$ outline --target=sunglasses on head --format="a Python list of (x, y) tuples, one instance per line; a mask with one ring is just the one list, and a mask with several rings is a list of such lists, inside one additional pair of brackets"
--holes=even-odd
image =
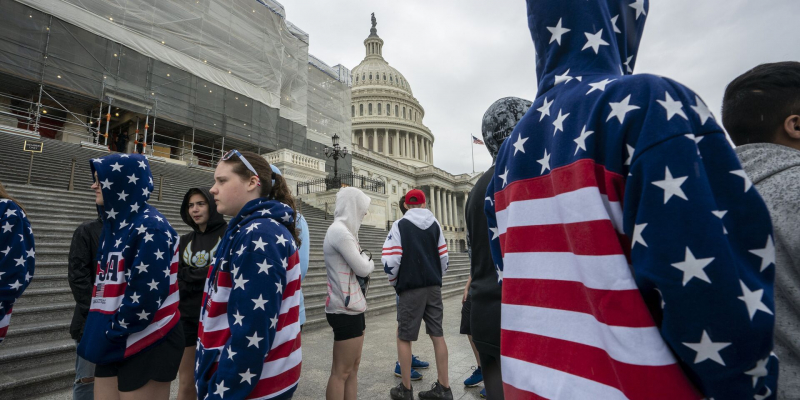
[(227, 152), (222, 156), (221, 161), (226, 161), (235, 155), (240, 159), (247, 169), (255, 175), (258, 179), (258, 186), (261, 186), (259, 176), (255, 169), (239, 151), (234, 149)]

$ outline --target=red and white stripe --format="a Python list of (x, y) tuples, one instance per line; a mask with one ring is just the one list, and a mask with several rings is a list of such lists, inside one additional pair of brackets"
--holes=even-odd
[[(301, 278), (298, 253), (296, 252), (289, 257), (286, 275), (287, 283), (283, 290), (275, 336), (265, 359), (258, 382), (246, 399), (270, 399), (286, 392), (299, 382), (302, 360), (299, 317)], [(220, 272), (217, 283), (218, 289), (212, 295), (211, 302), (207, 306), (199, 328), (201, 344), (206, 349), (220, 349), (224, 347), (231, 335), (228, 323), (227, 305), (233, 283), (230, 272)], [(210, 371), (216, 370), (222, 352), (220, 352)], [(204, 303), (208, 300), (204, 297)]]
[(630, 239), (622, 233), (622, 201), (625, 179), (590, 160), (580, 160), (570, 165), (552, 170), (549, 175), (513, 182), (495, 195), (496, 213), (504, 264), (503, 279), (501, 353), (506, 399), (698, 399), (702, 397), (684, 375), (660, 334), (639, 292), (629, 268)]
[(393, 246), (391, 247), (383, 247), (382, 250), (382, 256), (390, 256), (397, 255), (402, 256), (403, 251), (401, 246)]
[(442, 257), (448, 255), (448, 251), (446, 243), (445, 245), (438, 246), (438, 249), (440, 257)]
[(7, 333), (8, 328), (10, 323), (10, 319), (12, 314), (12, 309), (9, 309), (5, 316), (1, 319), (0, 320), (0, 341), (1, 343), (4, 339)]
[(144, 330), (132, 334), (128, 336), (126, 346), (125, 357), (135, 354), (159, 340), (168, 334), (173, 327), (180, 321), (180, 315), (178, 310), (179, 298), (179, 288), (177, 282), (177, 276), (179, 261), (179, 245), (176, 240), (173, 250), (173, 256), (170, 263), (169, 288), (169, 293), (167, 298), (158, 309), (155, 314), (154, 318), (148, 326)]

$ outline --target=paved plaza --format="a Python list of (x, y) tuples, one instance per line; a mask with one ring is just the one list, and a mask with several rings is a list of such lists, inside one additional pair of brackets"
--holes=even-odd
[[(396, 359), (395, 323), (395, 312), (366, 317), (367, 326), (359, 375), (359, 400), (389, 399), (388, 391), (401, 380), (392, 374)], [(466, 336), (458, 334), (461, 315), (461, 303), (459, 295), (444, 299), (444, 330), (449, 352), (449, 373), (454, 399), (480, 399), (479, 393), (482, 388), (482, 384), (474, 388), (465, 388), (462, 383), (472, 372), (471, 367), (475, 366), (475, 360)], [(316, 400), (323, 399), (329, 373), (332, 354), (333, 338), (332, 331), (327, 327), (306, 333), (302, 335), (303, 357), (303, 366), (300, 385), (293, 399), (300, 400)], [(431, 363), (431, 368), (419, 371), (425, 376), (421, 381), (412, 382), (415, 394), (422, 390), (428, 390), (436, 380), (436, 373), (432, 343), (425, 334), (424, 322), (421, 331), (420, 340), (413, 345), (413, 352), (422, 359)], [(42, 398), (49, 400), (64, 400), (71, 399), (71, 391), (62, 391)], [(173, 385), (171, 399), (176, 399), (177, 380)]]

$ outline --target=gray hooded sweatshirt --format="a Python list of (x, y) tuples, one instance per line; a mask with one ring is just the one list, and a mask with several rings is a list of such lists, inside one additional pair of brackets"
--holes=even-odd
[(337, 194), (334, 215), (334, 221), (328, 229), (324, 240), (323, 249), (328, 281), (328, 295), (325, 309), (326, 313), (355, 315), (365, 312), (367, 307), (366, 301), (355, 276), (366, 277), (374, 270), (374, 264), (366, 253), (362, 254), (358, 239), (358, 230), (366, 214), (371, 201), (369, 197), (358, 189), (348, 187), (340, 189)]
[(737, 146), (736, 151), (741, 161), (743, 168), (763, 198), (770, 212), (774, 231), (776, 276), (774, 293), (776, 319), (774, 351), (780, 360), (778, 395), (778, 399), (800, 399), (800, 151), (782, 145), (762, 143)]

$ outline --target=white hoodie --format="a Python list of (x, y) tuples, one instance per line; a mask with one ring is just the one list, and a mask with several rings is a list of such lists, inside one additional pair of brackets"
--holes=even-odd
[(366, 311), (366, 301), (355, 276), (366, 277), (374, 270), (374, 264), (366, 254), (361, 254), (361, 250), (358, 240), (358, 230), (366, 214), (371, 201), (369, 197), (358, 189), (348, 187), (340, 189), (337, 194), (334, 215), (334, 221), (328, 229), (324, 241), (323, 248), (328, 280), (328, 295), (325, 309), (326, 313), (356, 315)]

